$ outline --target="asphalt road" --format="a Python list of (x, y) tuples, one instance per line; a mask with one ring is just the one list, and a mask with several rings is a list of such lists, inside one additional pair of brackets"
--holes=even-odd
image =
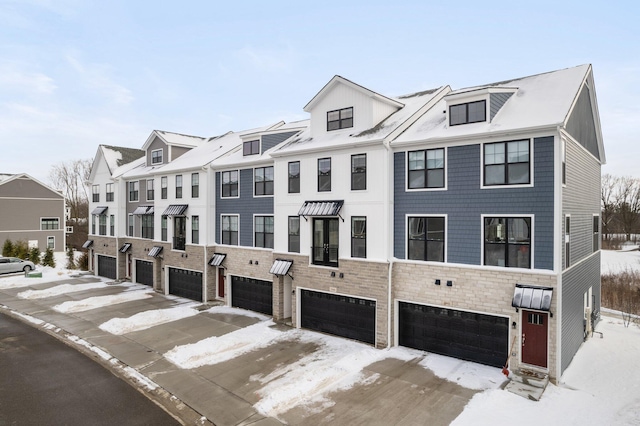
[(131, 386), (88, 357), (47, 334), (6, 315), (0, 314), (0, 426), (11, 425), (173, 425), (180, 424), (172, 417)]

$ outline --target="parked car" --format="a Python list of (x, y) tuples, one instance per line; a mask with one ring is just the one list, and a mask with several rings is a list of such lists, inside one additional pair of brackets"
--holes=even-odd
[(36, 268), (33, 262), (13, 257), (0, 257), (0, 274), (18, 272), (28, 272)]

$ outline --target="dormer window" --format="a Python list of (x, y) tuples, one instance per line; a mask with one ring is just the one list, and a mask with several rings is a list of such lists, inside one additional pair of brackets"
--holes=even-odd
[(151, 165), (160, 164), (163, 162), (163, 152), (162, 148), (157, 150), (153, 150), (151, 153)]
[(260, 154), (260, 141), (258, 140), (254, 140), (252, 141), (244, 142), (243, 145), (243, 156), (253, 155)]
[(347, 128), (353, 127), (353, 107), (346, 108), (327, 112), (327, 131), (337, 130)]
[(451, 126), (465, 124), (480, 122), (486, 121), (486, 101), (484, 100), (472, 102), (449, 106), (449, 120)]

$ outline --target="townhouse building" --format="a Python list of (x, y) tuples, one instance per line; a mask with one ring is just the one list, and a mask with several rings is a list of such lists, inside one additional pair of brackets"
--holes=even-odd
[(96, 155), (94, 185), (112, 183), (117, 192), (109, 233), (100, 226), (101, 203), (90, 204), (98, 225), (90, 235), (96, 273), (151, 285), (158, 291), (203, 301), (222, 300), (225, 304), (261, 312), (304, 328), (358, 340), (380, 347), (400, 345), (496, 366), (526, 367), (559, 379), (583, 341), (600, 305), (600, 169), (605, 157), (591, 65), (582, 66), (459, 90), (447, 86), (399, 97), (384, 96), (336, 75), (303, 107), (310, 120), (276, 124), (211, 138), (201, 138), (156, 131), (147, 139), (140, 157), (113, 170), (100, 164), (108, 155)]

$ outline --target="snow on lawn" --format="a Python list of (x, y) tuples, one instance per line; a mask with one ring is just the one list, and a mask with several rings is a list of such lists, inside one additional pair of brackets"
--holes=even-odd
[(240, 315), (248, 317), (255, 318), (261, 321), (265, 321), (271, 318), (270, 316), (267, 316), (260, 313), (244, 309), (235, 308), (226, 306), (215, 306), (210, 308), (205, 312), (216, 314), (216, 313), (223, 314)]
[(6, 289), (17, 288), (46, 283), (54, 282), (62, 280), (69, 279), (71, 275), (77, 274), (79, 270), (70, 270), (65, 267), (67, 263), (66, 252), (55, 252), (54, 257), (56, 267), (37, 265), (35, 271), (42, 273), (42, 278), (30, 277), (29, 278), (25, 277), (23, 273), (6, 276), (0, 276), (0, 289)]
[(150, 298), (152, 297), (153, 290), (139, 290), (135, 291), (129, 291), (114, 295), (90, 297), (89, 298), (77, 301), (70, 301), (64, 302), (53, 307), (54, 310), (63, 313), (69, 313), (85, 311), (97, 308), (138, 300)]
[(601, 250), (601, 274), (615, 274), (630, 269), (640, 271), (640, 251), (637, 250), (637, 246), (631, 249), (615, 251), (611, 250)]
[[(495, 389), (501, 386), (507, 379), (502, 373), (501, 369), (471, 362), (463, 361), (459, 359), (428, 353), (419, 365), (430, 370), (437, 376), (466, 388), (477, 390)], [(424, 355), (424, 351), (419, 353)]]
[(452, 424), (457, 426), (476, 425), (502, 425), (537, 426), (541, 424), (584, 425), (640, 425), (640, 329), (633, 324), (628, 328), (622, 327), (622, 321), (604, 315), (596, 330), (604, 333), (602, 340), (596, 335), (585, 343), (578, 352), (558, 385), (549, 384), (539, 402), (531, 401), (504, 390), (496, 389), (476, 394), (461, 414)]
[[(114, 318), (100, 325), (99, 328), (110, 333), (117, 335), (143, 330), (162, 324), (197, 315), (199, 311), (189, 306), (181, 306), (172, 308), (152, 310), (141, 312), (127, 318)], [(199, 304), (193, 304), (190, 306), (195, 306)]]
[(42, 290), (27, 290), (17, 294), (17, 297), (25, 299), (38, 299), (52, 297), (73, 292), (77, 292), (109, 286), (103, 282), (97, 282), (95, 283), (79, 284), (75, 285), (71, 284), (64, 284)]

